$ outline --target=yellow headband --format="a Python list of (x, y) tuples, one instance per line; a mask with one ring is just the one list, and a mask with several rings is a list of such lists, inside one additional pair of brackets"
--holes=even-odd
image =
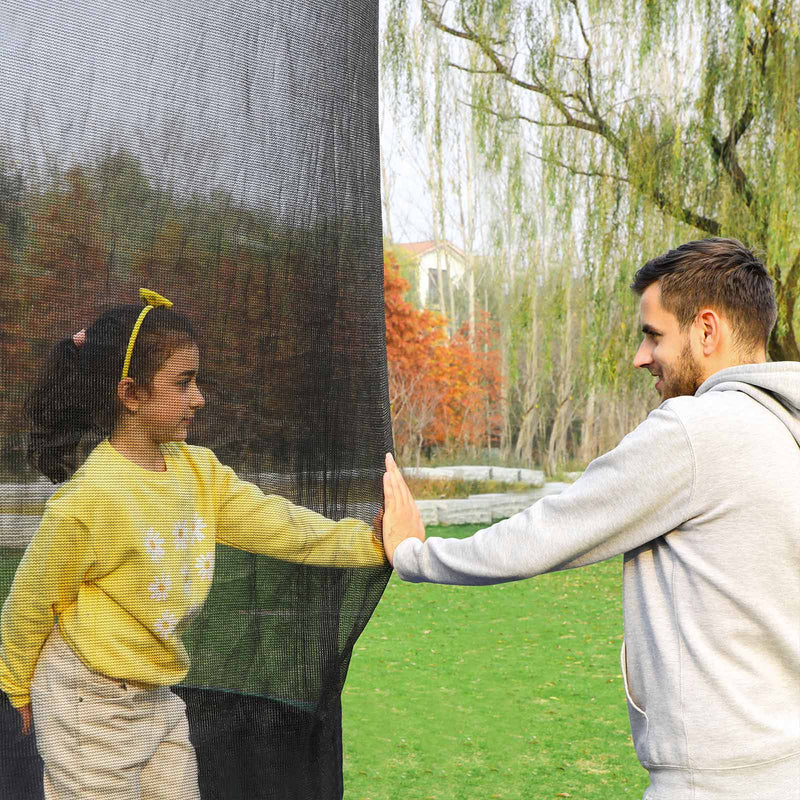
[(127, 378), (134, 345), (141, 325), (146, 315), (155, 307), (164, 307), (169, 308), (173, 306), (172, 302), (155, 292), (145, 288), (140, 288), (139, 292), (141, 300), (147, 303), (141, 312), (133, 328), (127, 350), (122, 373), (122, 379)]

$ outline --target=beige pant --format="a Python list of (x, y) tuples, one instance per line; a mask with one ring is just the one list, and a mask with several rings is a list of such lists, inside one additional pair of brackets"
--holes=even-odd
[(38, 660), (31, 687), (32, 710), (38, 750), (44, 762), (45, 796), (47, 800), (199, 800), (196, 757), (190, 740), (184, 702), (166, 687), (147, 689), (109, 678), (86, 667), (55, 629), (46, 642)]

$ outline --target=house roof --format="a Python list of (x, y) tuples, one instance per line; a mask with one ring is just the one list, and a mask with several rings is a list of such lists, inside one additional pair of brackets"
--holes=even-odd
[(437, 245), (450, 252), (462, 260), (466, 260), (466, 255), (462, 250), (446, 240), (437, 242), (436, 240), (428, 240), (428, 241), (401, 243), (396, 243), (396, 247), (403, 248), (413, 256), (419, 258), (428, 253), (436, 250)]

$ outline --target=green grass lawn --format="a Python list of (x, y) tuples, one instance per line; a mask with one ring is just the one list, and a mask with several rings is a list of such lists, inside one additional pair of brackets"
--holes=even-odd
[[(649, 779), (638, 763), (631, 743), (619, 662), (622, 633), (621, 590), (621, 558), (590, 567), (492, 587), (459, 587), (405, 584), (393, 576), (374, 615), (357, 644), (343, 693), (345, 800), (488, 800), (492, 798), (641, 798)], [(482, 526), (428, 528), (428, 535), (467, 536)]]
[[(631, 745), (619, 661), (622, 632), (620, 558), (595, 566), (492, 587), (456, 587), (406, 584), (393, 577), (367, 628), (357, 642), (343, 694), (343, 723), (345, 800), (488, 800), (499, 798), (534, 800), (562, 797), (595, 799), (640, 798), (648, 782)], [(0, 598), (4, 598), (21, 552), (0, 549)], [(480, 527), (428, 528), (428, 535), (467, 536)], [(219, 578), (227, 562), (218, 563)]]

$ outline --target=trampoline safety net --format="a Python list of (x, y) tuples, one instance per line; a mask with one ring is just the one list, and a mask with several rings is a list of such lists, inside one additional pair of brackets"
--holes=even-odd
[[(343, 797), (340, 697), (353, 647), (384, 590), (390, 572), (372, 530), (382, 502), (383, 453), (392, 448), (386, 373), (377, 114), (377, 4), (366, 0), (191, 0), (3, 0), (0, 13), (0, 601), (4, 603), (0, 639), (0, 798), (160, 798), (241, 800)], [(23, 735), (24, 709), (32, 707), (32, 733)]]

